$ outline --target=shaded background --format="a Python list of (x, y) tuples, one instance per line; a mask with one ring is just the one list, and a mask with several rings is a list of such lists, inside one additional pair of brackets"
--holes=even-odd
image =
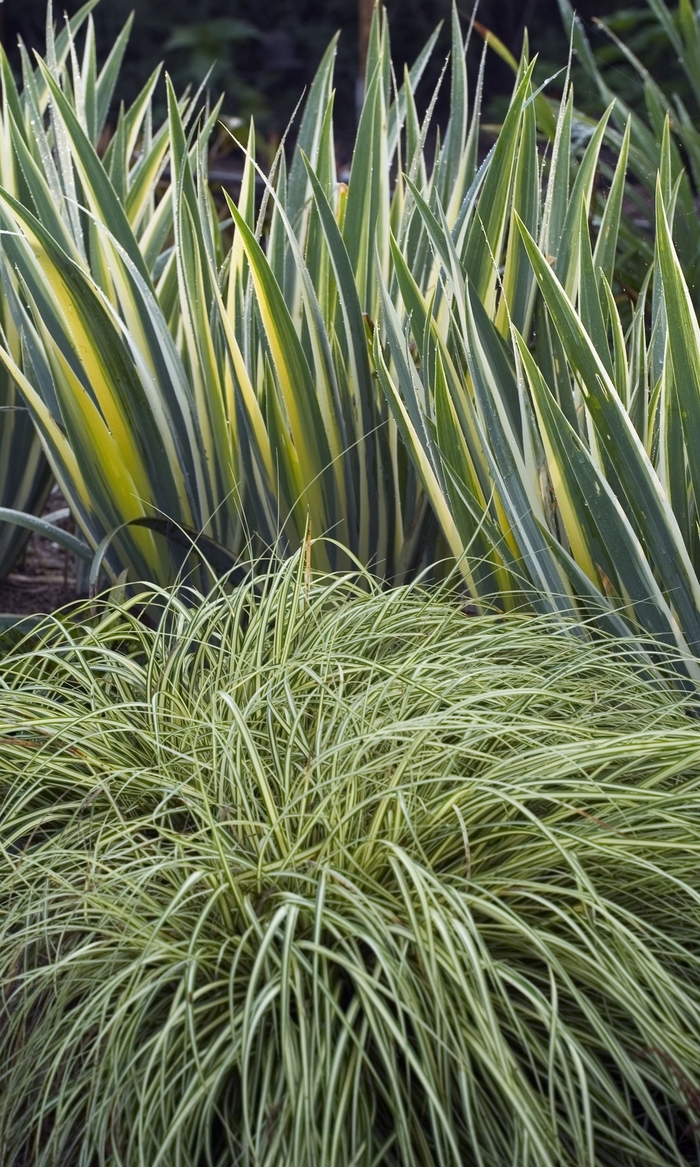
[[(132, 10), (136, 18), (117, 100), (131, 101), (155, 65), (163, 59), (179, 90), (191, 80), (199, 80), (213, 67), (211, 91), (226, 93), (225, 112), (246, 119), (253, 114), (262, 134), (274, 142), (286, 125), (331, 36), (339, 28), (342, 32), (338, 55), (336, 121), (340, 141), (351, 142), (354, 125), (354, 90), (358, 67), (358, 0), (103, 0), (94, 14), (103, 55)], [(673, 64), (648, 19), (648, 11), (642, 3), (636, 9), (609, 0), (578, 0), (576, 6), (602, 63), (616, 72), (614, 88), (634, 102), (637, 91), (628, 67), (593, 23), (594, 16), (605, 16), (662, 79), (673, 80)], [(539, 77), (543, 79), (565, 63), (568, 50), (556, 0), (480, 0), (477, 16), (517, 55), (527, 26), (532, 47), (540, 53)], [(411, 62), (439, 20), (449, 21), (451, 0), (387, 0), (395, 65), (402, 71), (404, 61)], [(45, 0), (5, 0), (0, 6), (0, 35), (15, 69), (18, 59), (15, 47), (19, 35), (29, 47), (44, 48)], [(486, 77), (486, 116), (497, 120), (513, 82), (509, 68), (492, 53)], [(448, 37), (445, 25), (440, 49), (421, 88), (426, 103), (448, 48)], [(584, 77), (575, 77), (577, 104), (595, 108), (597, 102)], [(79, 0), (56, 0), (56, 14), (77, 11)], [(466, 24), (471, 13), (471, 0), (463, 0), (459, 9)], [(480, 44), (472, 46), (475, 67)]]

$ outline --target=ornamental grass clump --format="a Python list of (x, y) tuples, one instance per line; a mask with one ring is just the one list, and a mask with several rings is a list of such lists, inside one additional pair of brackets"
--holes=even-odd
[(451, 599), (409, 588), (384, 593), (368, 576), (312, 578), (301, 555), (276, 572), (206, 598), (156, 592), (124, 605), (106, 600), (82, 626), (57, 617), (3, 660), (0, 676), (0, 986), (0, 1162), (21, 1165), (327, 1165), (673, 1164), (698, 1161), (700, 1112), (700, 741), (689, 701), (626, 662), (619, 646), (597, 645), (524, 617), (470, 619)]

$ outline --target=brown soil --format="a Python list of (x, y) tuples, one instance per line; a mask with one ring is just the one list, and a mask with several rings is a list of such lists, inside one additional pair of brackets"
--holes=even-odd
[[(75, 559), (69, 552), (44, 537), (32, 534), (25, 551), (5, 580), (0, 581), (0, 613), (23, 615), (50, 613), (80, 598), (77, 591), (76, 582)], [(66, 503), (58, 487), (54, 487), (45, 507), (44, 514), (50, 514), (66, 508)], [(56, 524), (63, 529), (72, 530), (72, 521), (69, 516)]]

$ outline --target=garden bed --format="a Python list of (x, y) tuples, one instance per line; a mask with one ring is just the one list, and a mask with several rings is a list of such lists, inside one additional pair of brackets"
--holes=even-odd
[[(63, 548), (34, 532), (27, 544), (24, 554), (4, 580), (0, 581), (0, 613), (21, 616), (50, 613), (81, 598), (77, 587), (75, 558)], [(67, 512), (65, 500), (58, 487), (53, 488), (44, 511), (44, 518)], [(72, 530), (72, 521), (69, 514), (56, 520), (56, 526), (66, 530)]]

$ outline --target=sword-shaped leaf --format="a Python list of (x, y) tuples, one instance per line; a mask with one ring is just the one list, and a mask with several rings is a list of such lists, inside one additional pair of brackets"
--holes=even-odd
[(298, 460), (297, 476), (294, 485), (298, 502), (298, 535), (302, 537), (305, 524), (301, 517), (305, 512), (306, 500), (311, 504), (323, 531), (329, 530), (333, 507), (333, 475), (329, 447), (310, 369), (280, 287), (271, 272), (262, 248), (230, 197), (228, 203), (237, 230), (241, 235), (250, 267), (260, 313), (281, 393), (290, 434)]
[(580, 385), (584, 400), (598, 439), (610, 460), (624, 496), (626, 508), (633, 517), (636, 532), (660, 579), (665, 593), (676, 614), (692, 652), (700, 651), (700, 586), (673, 511), (651, 462), (602, 362), (563, 288), (526, 229), (519, 225), (546, 306), (559, 335), (568, 361)]
[(547, 463), (558, 505), (574, 559), (597, 587), (622, 606), (624, 600), (631, 605), (635, 621), (651, 636), (688, 654), (688, 648), (669, 605), (656, 580), (643, 548), (617, 498), (576, 432), (569, 425), (545, 383), (522, 337), (516, 333), (516, 341), (532, 393), (538, 421), (547, 452)]

